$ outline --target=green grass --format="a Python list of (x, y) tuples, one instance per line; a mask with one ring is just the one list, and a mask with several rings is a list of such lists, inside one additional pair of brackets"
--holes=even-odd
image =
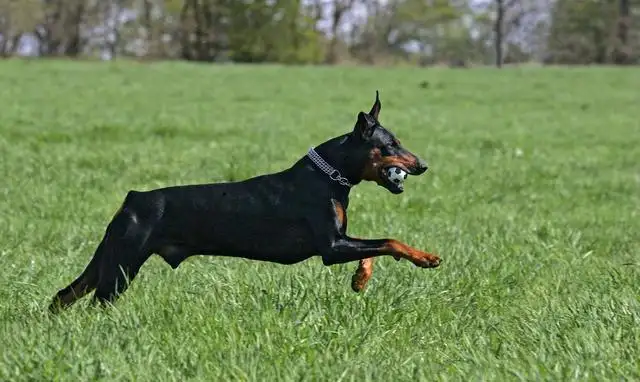
[[(0, 67), (0, 380), (258, 380), (263, 381), (468, 380), (640, 380), (640, 72), (635, 69), (592, 68), (572, 69), (478, 69), (304, 68), (163, 64), (109, 64), (5, 60)], [(85, 301), (56, 317), (44, 313), (51, 297), (82, 271), (128, 190), (244, 178), (287, 168), (312, 145), (352, 129), (357, 111), (370, 109), (376, 88), (382, 92), (381, 122), (397, 134), (405, 146), (430, 162), (428, 174), (408, 180), (406, 193), (395, 196), (370, 183), (352, 190), (349, 233), (363, 237), (392, 237), (443, 256), (445, 263), (434, 271), (380, 257), (366, 292), (355, 295), (349, 286), (356, 263), (325, 268), (318, 257), (292, 267), (230, 258), (193, 257), (175, 271), (154, 255), (125, 294), (112, 310), (88, 309)]]

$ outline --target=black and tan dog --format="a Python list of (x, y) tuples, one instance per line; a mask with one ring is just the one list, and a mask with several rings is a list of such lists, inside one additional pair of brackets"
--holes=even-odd
[(353, 291), (362, 291), (372, 274), (374, 257), (388, 255), (398, 260), (404, 258), (418, 266), (426, 268), (437, 267), (441, 261), (438, 256), (418, 250), (393, 239), (358, 239), (347, 236), (347, 211), (350, 188), (364, 180), (373, 181), (395, 194), (403, 192), (403, 175), (420, 175), (428, 169), (424, 162), (401, 146), (400, 142), (377, 121), (381, 105), (376, 91), (376, 100), (369, 114), (360, 111), (353, 131), (324, 142), (299, 160), (290, 168), (278, 173), (258, 176), (240, 182), (177, 186), (142, 192), (130, 191), (107, 228), (104, 237), (84, 272), (67, 287), (58, 292), (50, 306), (52, 313), (68, 306), (95, 289), (94, 301), (111, 302), (123, 293), (142, 265), (153, 254), (158, 254), (174, 269), (187, 258), (193, 255), (229, 256), (287, 264), (298, 263), (318, 254), (326, 266), (359, 260), (359, 265), (352, 279)]

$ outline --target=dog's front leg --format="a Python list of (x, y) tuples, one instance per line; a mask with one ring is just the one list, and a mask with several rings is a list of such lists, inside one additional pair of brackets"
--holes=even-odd
[(386, 255), (390, 255), (397, 259), (403, 258), (409, 260), (417, 266), (425, 268), (433, 268), (439, 266), (441, 259), (436, 255), (424, 252), (411, 247), (394, 239), (357, 239), (344, 236), (334, 240), (322, 254), (323, 263), (327, 265), (340, 264), (355, 261), (363, 260), (374, 257)]

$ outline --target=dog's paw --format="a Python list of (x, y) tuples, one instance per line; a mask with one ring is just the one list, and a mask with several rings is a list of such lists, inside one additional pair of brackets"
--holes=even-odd
[(423, 253), (422, 256), (415, 258), (412, 262), (417, 266), (423, 268), (436, 268), (441, 264), (442, 260), (439, 256), (427, 253)]
[(357, 293), (363, 290), (366, 284), (366, 281), (363, 281), (358, 278), (357, 275), (352, 276), (352, 280), (351, 287), (353, 291)]
[(362, 272), (356, 272), (352, 277), (351, 287), (354, 292), (359, 292), (363, 290), (371, 276), (371, 274), (370, 273)]

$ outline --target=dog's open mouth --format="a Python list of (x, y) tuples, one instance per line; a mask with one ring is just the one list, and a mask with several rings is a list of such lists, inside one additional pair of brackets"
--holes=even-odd
[(383, 169), (382, 170), (381, 178), (383, 179), (385, 187), (394, 194), (398, 194), (404, 191), (404, 182), (409, 174), (409, 172), (402, 168), (395, 166), (391, 166)]

